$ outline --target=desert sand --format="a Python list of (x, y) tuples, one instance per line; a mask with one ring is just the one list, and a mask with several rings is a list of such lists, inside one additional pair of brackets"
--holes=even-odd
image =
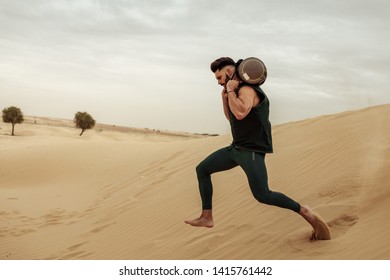
[(196, 228), (185, 224), (184, 220), (200, 215), (200, 200), (194, 168), (203, 158), (216, 149), (230, 144), (231, 136), (205, 137), (184, 137), (154, 133), (122, 132), (100, 129), (87, 130), (81, 138), (78, 129), (66, 126), (26, 123), (16, 125), (15, 136), (10, 136), (11, 125), (0, 122), (0, 260), (41, 259), (141, 259), (278, 259), (353, 259), (390, 259), (390, 104), (279, 125), (273, 128), (274, 152), (266, 157), (271, 189), (285, 193), (304, 205), (308, 205), (323, 217), (330, 227), (332, 240), (310, 242), (311, 228), (301, 217), (291, 211), (258, 203), (251, 195), (244, 173), (238, 168), (213, 175), (214, 189), (214, 228)]

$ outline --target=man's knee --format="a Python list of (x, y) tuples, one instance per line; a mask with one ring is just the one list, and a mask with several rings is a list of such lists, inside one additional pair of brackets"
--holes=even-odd
[(253, 195), (258, 202), (265, 204), (272, 205), (272, 197), (271, 192), (267, 192), (263, 193), (253, 193)]
[(204, 164), (202, 162), (200, 163), (196, 166), (196, 172), (198, 176), (202, 175), (207, 174)]

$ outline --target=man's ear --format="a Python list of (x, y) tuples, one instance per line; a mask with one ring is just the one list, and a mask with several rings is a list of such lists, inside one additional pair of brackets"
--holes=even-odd
[(226, 72), (230, 79), (231, 79), (234, 73), (234, 68), (232, 67), (227, 67), (226, 70)]

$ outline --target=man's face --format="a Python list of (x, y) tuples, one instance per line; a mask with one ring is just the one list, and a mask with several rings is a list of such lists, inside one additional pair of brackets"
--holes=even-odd
[(226, 84), (228, 80), (227, 75), (227, 69), (226, 67), (220, 70), (217, 70), (215, 73), (215, 77), (217, 80), (218, 84), (226, 88)]
[(218, 82), (218, 84), (222, 86), (226, 89), (226, 84), (227, 84), (229, 80), (233, 79), (237, 80), (234, 69), (234, 67), (224, 67), (224, 68), (215, 72), (215, 76)]

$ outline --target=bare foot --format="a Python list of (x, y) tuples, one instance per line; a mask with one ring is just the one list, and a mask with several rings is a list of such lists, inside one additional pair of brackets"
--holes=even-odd
[(304, 217), (306, 221), (310, 223), (313, 228), (312, 236), (311, 236), (310, 240), (329, 240), (331, 239), (331, 235), (328, 226), (325, 221), (322, 220), (322, 218), (313, 213), (307, 206), (302, 206), (300, 211), (299, 214), (303, 217)]
[(315, 216), (310, 209), (306, 206), (301, 206), (301, 209), (299, 213), (313, 228), (314, 229), (315, 229), (317, 225), (317, 221)]
[(203, 210), (201, 215), (199, 218), (192, 220), (186, 220), (185, 223), (194, 226), (199, 227), (203, 227), (212, 228), (214, 225), (212, 214), (211, 210)]

